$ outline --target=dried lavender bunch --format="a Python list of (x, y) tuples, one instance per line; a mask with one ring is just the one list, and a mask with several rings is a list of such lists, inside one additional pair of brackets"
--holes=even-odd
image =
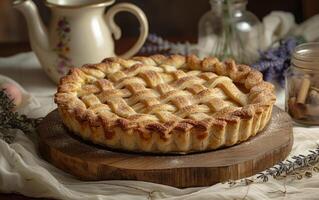
[(314, 150), (310, 150), (308, 155), (302, 155), (294, 156), (289, 160), (284, 161), (286, 162), (281, 162), (277, 165), (271, 168), (270, 168), (263, 172), (258, 174), (257, 179), (259, 179), (263, 181), (263, 182), (267, 182), (269, 178), (269, 177), (278, 178), (285, 177), (291, 175), (296, 176), (297, 179), (301, 179), (303, 175), (299, 172), (304, 172), (304, 176), (310, 177), (312, 172), (313, 171), (318, 172), (319, 170), (318, 165), (317, 167), (319, 160), (319, 147), (318, 147)]
[(163, 37), (156, 35), (158, 34), (150, 33), (147, 38), (147, 40), (143, 47), (141, 49), (139, 53), (148, 55), (161, 53), (162, 54), (166, 55), (173, 54), (178, 54), (187, 55), (197, 53), (198, 51), (197, 45), (187, 42), (183, 43), (179, 42), (175, 43), (162, 38)]
[(18, 129), (24, 132), (25, 133), (30, 133), (34, 131), (34, 129), (39, 123), (41, 119), (37, 119), (29, 118), (25, 115), (19, 115), (17, 112), (13, 111), (15, 106), (12, 100), (8, 96), (5, 91), (6, 90), (0, 90), (0, 138), (9, 143), (12, 143), (15, 137), (15, 136), (12, 131), (14, 129)]
[(279, 46), (270, 48), (264, 52), (260, 52), (260, 58), (257, 62), (252, 65), (252, 67), (262, 72), (266, 81), (277, 81), (281, 86), (285, 86), (284, 85), (285, 80), (284, 75), (286, 71), (290, 66), (291, 57), (294, 49), (297, 45), (306, 41), (302, 38), (292, 37), (290, 37), (279, 41)]
[(173, 44), (167, 40), (165, 40), (161, 37), (153, 33), (150, 33), (147, 38), (147, 41), (140, 51), (141, 54), (156, 54), (161, 52), (164, 53), (168, 53), (170, 49), (171, 49)]
[(289, 159), (285, 161), (281, 162), (273, 167), (265, 170), (264, 172), (258, 173), (256, 178), (247, 178), (239, 180), (228, 180), (226, 183), (231, 187), (241, 184), (248, 185), (259, 180), (263, 182), (268, 182), (269, 178), (272, 177), (275, 179), (280, 179), (284, 178), (289, 177), (295, 178), (299, 180), (305, 177), (310, 178), (313, 172), (319, 172), (319, 146), (314, 150), (310, 150), (308, 155), (303, 155), (293, 156), (289, 161)]

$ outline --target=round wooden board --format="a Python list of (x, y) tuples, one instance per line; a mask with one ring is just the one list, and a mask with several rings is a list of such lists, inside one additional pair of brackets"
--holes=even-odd
[(64, 126), (56, 110), (47, 115), (38, 127), (39, 141), (39, 149), (44, 158), (57, 167), (77, 177), (82, 180), (135, 180), (153, 182), (182, 188), (186, 187), (203, 186), (208, 186), (220, 182), (228, 180), (234, 180), (246, 177), (251, 176), (268, 168), (285, 159), (291, 150), (293, 142), (292, 123), (288, 114), (276, 107), (274, 107), (271, 121), (263, 132), (243, 143), (231, 147), (209, 152), (186, 155), (149, 155), (111, 151), (105, 148), (84, 141), (72, 135)]

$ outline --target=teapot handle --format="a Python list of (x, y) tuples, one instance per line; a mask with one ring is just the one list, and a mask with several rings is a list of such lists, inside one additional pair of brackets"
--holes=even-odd
[(125, 11), (129, 12), (137, 17), (138, 20), (141, 26), (140, 29), (140, 34), (138, 39), (131, 49), (130, 49), (125, 53), (118, 56), (125, 58), (129, 58), (137, 53), (140, 49), (144, 43), (147, 37), (149, 28), (147, 19), (144, 13), (141, 9), (134, 5), (130, 3), (120, 3), (110, 8), (106, 14), (105, 19), (106, 17), (106, 22), (108, 25), (116, 40), (120, 39), (122, 34), (121, 30), (118, 25), (114, 22), (114, 17), (118, 12)]

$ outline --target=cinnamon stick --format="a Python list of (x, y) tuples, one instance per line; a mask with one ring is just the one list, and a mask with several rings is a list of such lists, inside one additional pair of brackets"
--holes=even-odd
[(297, 103), (304, 104), (306, 100), (308, 93), (308, 91), (310, 87), (310, 80), (306, 77), (302, 80), (301, 84), (298, 94), (297, 99)]

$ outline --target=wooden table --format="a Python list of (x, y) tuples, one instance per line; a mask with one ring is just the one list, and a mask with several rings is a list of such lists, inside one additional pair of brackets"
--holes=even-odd
[[(14, 55), (18, 53), (31, 51), (31, 48), (29, 43), (27, 42), (16, 42), (18, 43), (10, 42), (6, 42), (4, 43), (0, 43), (0, 57), (6, 57)], [(117, 52), (124, 52), (134, 43), (135, 39), (133, 38), (128, 38), (119, 41), (115, 44), (117, 44), (116, 49)]]
[[(14, 55), (18, 53), (31, 51), (30, 43), (26, 42), (8, 42), (2, 43), (0, 41), (0, 57), (5, 57)], [(115, 49), (118, 54), (122, 53), (126, 51), (133, 45), (136, 40), (136, 38), (124, 38), (117, 41), (115, 43)], [(174, 42), (183, 42), (187, 41), (192, 43), (196, 43), (197, 42), (197, 38), (193, 36), (184, 36), (182, 37), (169, 37), (168, 40)]]

